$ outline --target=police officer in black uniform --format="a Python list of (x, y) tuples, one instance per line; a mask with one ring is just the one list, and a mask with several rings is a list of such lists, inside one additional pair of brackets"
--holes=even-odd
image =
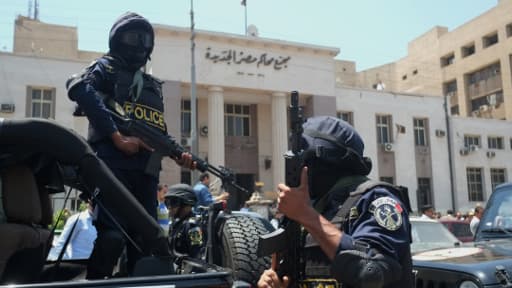
[(197, 198), (191, 186), (187, 184), (177, 184), (169, 187), (168, 191), (165, 196), (165, 202), (172, 220), (169, 235), (169, 243), (171, 252), (175, 257), (188, 256), (194, 258), (201, 258), (201, 253), (203, 246), (203, 236), (201, 228), (196, 221), (195, 215), (192, 209), (197, 204)]
[[(150, 23), (143, 17), (135, 13), (127, 12), (118, 19), (111, 28), (109, 38), (109, 52), (95, 61), (80, 74), (69, 79), (67, 85), (69, 98), (77, 103), (89, 120), (88, 141), (101, 159), (106, 163), (116, 176), (130, 191), (142, 205), (148, 213), (156, 219), (156, 191), (159, 177), (145, 172), (152, 149), (139, 138), (123, 134), (118, 128), (108, 112), (106, 103), (118, 103), (130, 118), (141, 120), (161, 133), (166, 135), (166, 126), (164, 120), (164, 109), (161, 88), (162, 82), (141, 70), (150, 57), (154, 44), (154, 32)], [(88, 265), (87, 279), (110, 277), (125, 244), (124, 237), (106, 212), (97, 207), (95, 224), (99, 233)], [(140, 252), (128, 243), (127, 248), (129, 273), (140, 256)], [(186, 153), (179, 159), (174, 159), (178, 164), (193, 168), (190, 154)], [(121, 219), (114, 219), (127, 229), (128, 225)], [(137, 240), (137, 236), (131, 236)]]
[[(390, 184), (372, 181), (366, 177), (371, 169), (371, 160), (363, 156), (364, 145), (360, 136), (348, 123), (334, 117), (320, 116), (308, 119), (303, 125), (303, 151), (304, 166), (301, 177), (301, 186), (293, 188), (279, 183), (278, 209), (287, 217), (302, 225), (305, 229), (302, 242), (303, 279), (294, 279), (299, 287), (341, 287), (413, 287), (412, 270), (412, 263), (410, 251), (410, 223), (408, 217), (409, 203), (403, 192)], [(280, 279), (275, 270), (269, 269), (263, 273), (258, 283), (258, 287), (286, 287), (290, 280), (286, 275)]]

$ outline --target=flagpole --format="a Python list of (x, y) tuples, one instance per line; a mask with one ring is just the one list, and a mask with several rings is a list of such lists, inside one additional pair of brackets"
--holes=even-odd
[[(195, 27), (193, 5), (193, 0), (190, 0), (190, 17), (191, 25), (190, 23), (191, 33), (191, 38), (190, 36), (191, 44), (191, 84), (190, 89), (191, 111), (191, 131), (190, 135), (191, 139), (191, 151), (193, 155), (198, 155), (197, 129), (197, 103), (196, 88), (195, 53)], [(191, 174), (192, 183), (197, 180), (198, 172), (194, 169)]]
[(245, 17), (245, 34), (247, 37), (247, 0), (243, 0), (242, 3), (244, 7)]

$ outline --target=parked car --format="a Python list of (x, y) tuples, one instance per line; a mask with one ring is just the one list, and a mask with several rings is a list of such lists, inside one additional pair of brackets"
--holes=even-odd
[(424, 219), (417, 217), (412, 217), (410, 218), (412, 229), (411, 233), (413, 241), (411, 245), (411, 252), (414, 253), (436, 249), (457, 247), (461, 243), (443, 224), (436, 220)]
[(416, 288), (439, 287), (478, 288), (485, 288), (512, 287), (512, 183), (499, 185), (489, 199), (474, 239), (474, 243), (466, 243), (457, 247), (443, 248), (413, 253), (413, 266), (416, 277)]
[(467, 222), (459, 220), (445, 220), (441, 219), (440, 222), (454, 235), (462, 242), (472, 242), (474, 237), (472, 233), (471, 232), (469, 222)]

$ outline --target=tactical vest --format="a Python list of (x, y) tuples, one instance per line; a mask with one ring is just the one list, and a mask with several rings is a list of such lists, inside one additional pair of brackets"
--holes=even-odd
[(113, 83), (115, 83), (114, 90), (114, 100), (122, 106), (127, 114), (133, 119), (144, 121), (147, 124), (162, 131), (166, 131), (163, 115), (163, 106), (161, 86), (162, 82), (148, 74), (144, 73), (140, 71), (132, 72), (125, 69), (115, 69)]
[(169, 245), (173, 254), (176, 256), (181, 256), (186, 255), (193, 258), (198, 258), (202, 248), (203, 244), (203, 237), (202, 232), (193, 215), (190, 215), (189, 217), (178, 221), (172, 224), (171, 229), (169, 233)]
[[(332, 278), (330, 270), (332, 261), (326, 256), (318, 243), (308, 232), (305, 236), (303, 253), (302, 258), (304, 262), (304, 271), (305, 279), (299, 282), (299, 288), (314, 288), (325, 287), (336, 288), (340, 287), (347, 288), (343, 285)], [(360, 184), (339, 207), (334, 217), (329, 217), (329, 221), (343, 231), (347, 224), (351, 216), (354, 217), (351, 211), (355, 209), (355, 205), (362, 196), (376, 187), (385, 187), (396, 196), (409, 208), (408, 198), (405, 201), (406, 196), (397, 187), (388, 183), (369, 180)], [(406, 255), (405, 259), (400, 259), (400, 263), (404, 271), (412, 271), (412, 264), (410, 259), (410, 255)], [(336, 187), (328, 193), (341, 193), (338, 195), (343, 195), (351, 187)], [(356, 242), (353, 249), (366, 253), (370, 247)], [(395, 287), (410, 287), (410, 284), (404, 284), (404, 286), (399, 285)], [(408, 279), (404, 279), (405, 283), (411, 283)]]
[[(164, 110), (162, 96), (162, 82), (154, 77), (139, 70), (135, 71), (128, 70), (120, 60), (107, 55), (103, 57), (94, 64), (103, 66), (106, 73), (106, 83), (100, 92), (106, 97), (113, 100), (123, 107), (124, 111), (130, 118), (143, 121), (150, 126), (155, 128), (165, 133), (166, 129), (163, 112)], [(89, 136), (89, 141), (93, 143), (103, 139), (93, 131)]]

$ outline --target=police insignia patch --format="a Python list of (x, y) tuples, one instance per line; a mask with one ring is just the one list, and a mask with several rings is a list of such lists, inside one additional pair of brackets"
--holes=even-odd
[(200, 228), (196, 227), (195, 227), (191, 229), (190, 229), (188, 233), (189, 238), (191, 245), (202, 245), (202, 232)]
[(394, 231), (398, 230), (401, 227), (403, 219), (401, 214), (403, 210), (399, 203), (394, 199), (390, 197), (382, 197), (373, 201), (371, 204), (374, 216), (379, 226), (386, 228), (387, 230)]

